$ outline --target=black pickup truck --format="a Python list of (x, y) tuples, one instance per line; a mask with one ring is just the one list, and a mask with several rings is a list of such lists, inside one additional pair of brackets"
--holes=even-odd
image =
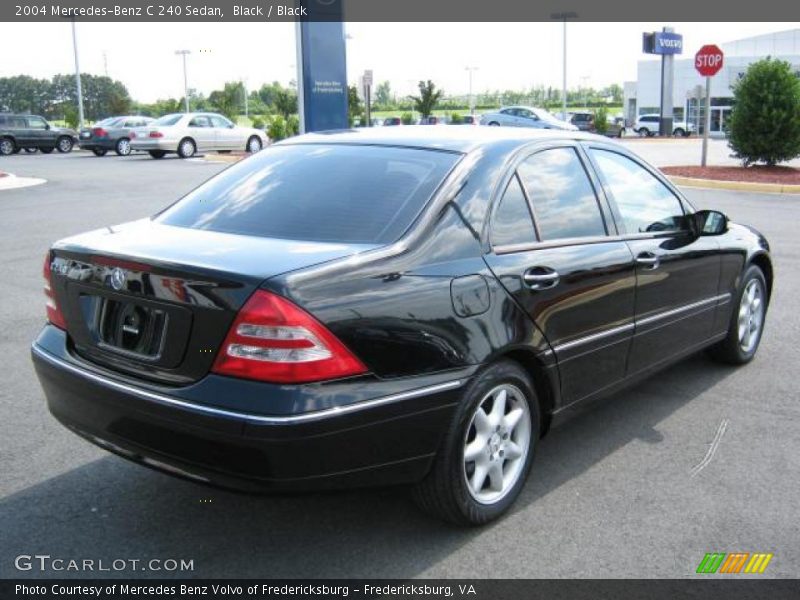
[(76, 132), (70, 129), (56, 127), (47, 122), (42, 116), (32, 115), (0, 114), (0, 155), (8, 155), (16, 153), (23, 149), (31, 151), (37, 149), (44, 153), (49, 153), (56, 149), (60, 152), (66, 153), (71, 151), (78, 139)]

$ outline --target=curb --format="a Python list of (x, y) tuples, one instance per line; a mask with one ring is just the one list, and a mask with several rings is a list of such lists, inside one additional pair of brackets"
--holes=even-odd
[(667, 175), (672, 183), (679, 186), (736, 191), (756, 192), (786, 194), (800, 194), (800, 185), (788, 184), (780, 184), (734, 181), (716, 180), (692, 178), (679, 176)]

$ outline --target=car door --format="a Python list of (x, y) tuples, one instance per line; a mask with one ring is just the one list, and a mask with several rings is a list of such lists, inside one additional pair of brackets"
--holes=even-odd
[(207, 115), (195, 115), (189, 122), (187, 127), (192, 137), (195, 141), (198, 152), (208, 151), (216, 149), (216, 137), (215, 130), (212, 126), (210, 119)]
[(518, 112), (519, 125), (522, 127), (542, 128), (543, 126), (542, 122), (536, 114), (530, 110), (526, 109), (519, 109)]
[(577, 145), (568, 144), (537, 151), (520, 162), (504, 187), (505, 192), (494, 210), (490, 233), (492, 251), (486, 257), (487, 263), (504, 286), (542, 331), (556, 357), (560, 376), (562, 404), (568, 404), (585, 398), (623, 379), (633, 327), (635, 279), (633, 258), (627, 244), (617, 238), (608, 206), (598, 191), (599, 186), (586, 166), (585, 156)]
[(27, 125), (27, 129), (23, 130), (25, 133), (25, 138), (26, 142), (19, 144), (22, 146), (30, 146), (34, 147), (47, 146), (55, 146), (57, 134), (51, 130), (44, 118), (36, 116), (26, 116)]
[(211, 124), (215, 131), (216, 147), (219, 150), (225, 150), (244, 149), (246, 144), (246, 140), (240, 140), (241, 136), (240, 130), (237, 129), (231, 121), (219, 115), (210, 115)]
[(504, 109), (499, 112), (500, 117), (499, 121), (500, 125), (505, 126), (509, 126), (513, 127), (518, 126), (517, 109), (510, 108), (508, 109)]
[(28, 145), (33, 146), (37, 144), (35, 137), (35, 132), (29, 128), (25, 118), (11, 115), (7, 117), (6, 128), (12, 131), (17, 143), (20, 147), (24, 147)]
[(636, 263), (636, 285), (635, 330), (628, 370), (633, 375), (698, 346), (711, 336), (716, 305), (726, 299), (718, 295), (721, 261), (718, 241), (712, 237), (696, 235), (686, 215), (692, 209), (660, 175), (640, 161), (617, 147), (593, 145), (587, 150), (605, 189), (622, 237), (630, 248)]

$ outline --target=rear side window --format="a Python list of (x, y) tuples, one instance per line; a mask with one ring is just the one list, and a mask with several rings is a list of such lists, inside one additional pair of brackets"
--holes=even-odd
[(495, 213), (492, 224), (491, 241), (494, 246), (499, 246), (531, 243), (536, 241), (536, 237), (530, 210), (516, 174), (510, 181)]
[(534, 154), (520, 165), (518, 171), (533, 204), (534, 214), (541, 240), (546, 241), (569, 238), (600, 236), (606, 235), (605, 225), (594, 191), (587, 174), (574, 148), (555, 148)]
[(172, 115), (166, 115), (152, 122), (152, 125), (161, 126), (172, 126), (176, 124), (183, 116), (183, 114), (174, 114)]
[(591, 153), (597, 164), (599, 170), (610, 190), (623, 221), (627, 233), (675, 231), (683, 227), (683, 210), (680, 201), (661, 181), (633, 160), (614, 152), (592, 148)]
[(159, 215), (156, 220), (169, 225), (264, 237), (325, 242), (378, 244), (393, 242), (403, 234), (459, 159), (460, 154), (418, 149), (373, 146), (297, 144), (273, 146), (235, 165), (207, 182)]

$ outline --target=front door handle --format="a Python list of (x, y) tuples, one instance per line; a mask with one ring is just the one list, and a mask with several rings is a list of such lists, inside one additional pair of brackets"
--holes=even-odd
[(651, 252), (643, 252), (636, 256), (636, 263), (641, 266), (648, 270), (654, 270), (658, 268), (660, 264), (660, 260), (658, 256)]
[(560, 282), (560, 275), (553, 269), (546, 267), (533, 267), (525, 271), (523, 275), (523, 281), (526, 287), (532, 290), (541, 290), (555, 287)]

